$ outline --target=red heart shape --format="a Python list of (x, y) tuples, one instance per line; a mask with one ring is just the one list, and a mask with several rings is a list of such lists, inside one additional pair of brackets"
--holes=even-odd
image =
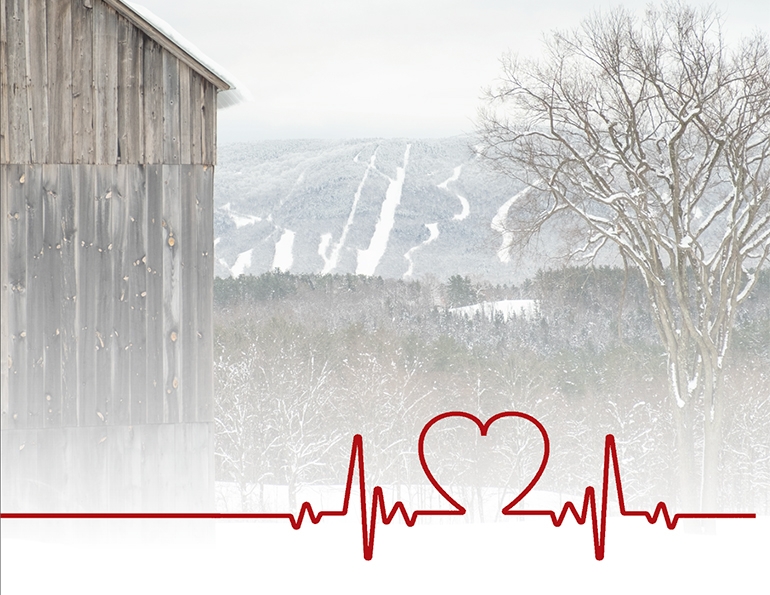
[(449, 504), (453, 506), (459, 515), (466, 514), (466, 509), (453, 498), (448, 493), (436, 479), (430, 470), (424, 455), (424, 441), (432, 426), (442, 420), (452, 417), (461, 417), (471, 421), (478, 427), (482, 437), (486, 436), (491, 425), (502, 418), (520, 418), (532, 423), (539, 431), (543, 440), (543, 455), (540, 465), (530, 481), (516, 497), (502, 509), (503, 514), (507, 513), (529, 493), (540, 479), (547, 465), (550, 449), (550, 443), (546, 429), (536, 418), (523, 412), (511, 411), (497, 413), (485, 422), (470, 413), (458, 411), (452, 411), (440, 414), (430, 420), (422, 429), (418, 443), (418, 452), (421, 465), (426, 476), (433, 486)]

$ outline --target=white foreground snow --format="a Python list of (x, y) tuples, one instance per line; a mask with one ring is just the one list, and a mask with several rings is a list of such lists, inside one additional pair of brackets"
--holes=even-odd
[(770, 540), (770, 518), (718, 522), (716, 536), (689, 535), (682, 526), (673, 532), (640, 519), (608, 518), (606, 560), (595, 561), (590, 528), (567, 520), (562, 528), (554, 528), (547, 519), (512, 519), (497, 523), (469, 524), (460, 519), (450, 523), (422, 524), (407, 529), (402, 522), (377, 526), (373, 561), (365, 562), (362, 557), (359, 505), (355, 498), (349, 517), (323, 519), (319, 525), (308, 523), (295, 532), (287, 522), (182, 520), (114, 522), (2, 520), (2, 593), (108, 593), (112, 594), (161, 593), (434, 593), (611, 593), (636, 594), (663, 593), (760, 593), (767, 587), (767, 557)]

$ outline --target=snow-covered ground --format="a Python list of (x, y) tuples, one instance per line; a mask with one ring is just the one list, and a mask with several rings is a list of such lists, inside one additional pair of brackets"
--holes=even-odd
[(360, 521), (353, 514), (341, 519), (324, 519), (318, 526), (309, 524), (294, 532), (286, 521), (116, 521), (111, 523), (8, 520), (2, 521), (2, 593), (191, 593), (405, 593), (518, 593), (522, 592), (553, 593), (764, 593), (767, 588), (767, 559), (770, 552), (770, 518), (719, 522), (716, 536), (691, 535), (681, 527), (672, 532), (660, 525), (650, 526), (645, 520), (610, 517), (607, 526), (607, 554), (604, 561), (595, 561), (589, 527), (569, 522), (557, 530), (545, 519), (513, 519), (498, 523), (469, 524), (460, 519), (451, 523), (420, 524), (407, 529), (401, 521), (377, 526), (373, 561), (363, 561)]

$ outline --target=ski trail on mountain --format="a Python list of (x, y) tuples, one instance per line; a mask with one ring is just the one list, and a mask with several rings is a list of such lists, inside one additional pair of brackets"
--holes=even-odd
[(404, 254), (404, 258), (408, 261), (409, 265), (408, 269), (404, 274), (402, 278), (405, 279), (413, 275), (413, 271), (414, 263), (412, 259), (412, 253), (437, 239), (439, 235), (438, 223), (423, 224), (428, 228), (430, 235), (428, 239), (413, 247)]
[(460, 213), (453, 216), (453, 220), (462, 221), (469, 215), (469, 203), (467, 199), (456, 192), (450, 191), (448, 187), (448, 183), (456, 181), (459, 177), (463, 167), (462, 164), (454, 168), (452, 176), (440, 184), (437, 185), (438, 188), (449, 191), (454, 193), (460, 201), (463, 210)]
[(253, 248), (238, 254), (235, 262), (232, 267), (228, 267), (224, 259), (220, 259), (220, 263), (228, 269), (232, 277), (236, 278), (240, 276), (251, 266), (253, 250)]
[(514, 233), (506, 228), (506, 223), (509, 211), (512, 205), (519, 199), (527, 195), (534, 187), (529, 186), (512, 197), (501, 206), (492, 220), (491, 225), (492, 230), (503, 235), (501, 247), (497, 252), (498, 259), (503, 263), (508, 263), (510, 260), (510, 255), (509, 248), (511, 245), (514, 237)]
[(374, 233), (366, 250), (358, 250), (356, 274), (373, 275), (387, 247), (389, 236), (395, 222), (395, 211), (400, 203), (404, 180), (412, 143), (408, 143), (405, 150), (403, 167), (397, 167), (396, 178), (391, 180), (386, 192), (385, 199), (382, 204), (380, 216), (375, 227)]
[[(322, 234), (319, 246), (318, 253), (324, 261), (324, 266), (321, 273), (323, 275), (331, 273), (336, 267), (338, 263), (340, 253), (345, 243), (349, 230), (353, 223), (360, 197), (370, 171), (374, 168), (378, 146), (372, 155), (359, 185), (354, 195), (353, 203), (339, 240), (332, 248), (331, 253), (327, 258), (327, 251), (331, 243), (332, 237), (332, 233)], [(358, 161), (358, 155), (355, 156), (354, 161)]]
[(293, 263), (293, 245), (295, 237), (295, 232), (285, 228), (280, 238), (275, 245), (275, 251), (272, 266), (273, 270), (278, 269), (284, 272), (289, 272)]

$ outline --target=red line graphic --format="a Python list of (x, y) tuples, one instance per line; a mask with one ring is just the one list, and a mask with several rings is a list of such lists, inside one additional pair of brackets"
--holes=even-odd
[(300, 529), (306, 518), (315, 525), (326, 517), (342, 517), (348, 514), (356, 469), (358, 473), (363, 554), (365, 560), (371, 560), (373, 556), (375, 535), (378, 517), (383, 524), (389, 525), (399, 514), (408, 527), (412, 527), (420, 516), (463, 516), (467, 510), (444, 489), (431, 472), (424, 455), (424, 442), (429, 431), (436, 423), (451, 417), (466, 418), (477, 426), (482, 436), (486, 436), (493, 423), (504, 418), (520, 418), (532, 423), (540, 433), (543, 440), (543, 457), (535, 474), (522, 491), (501, 510), (507, 516), (548, 516), (555, 527), (561, 527), (569, 512), (580, 526), (591, 520), (595, 559), (604, 560), (610, 472), (612, 466), (618, 503), (621, 516), (645, 518), (650, 524), (655, 524), (662, 516), (668, 529), (673, 531), (681, 519), (742, 519), (757, 518), (755, 513), (677, 513), (672, 516), (664, 502), (659, 502), (653, 512), (628, 510), (625, 505), (620, 470), (614, 436), (608, 433), (605, 440), (603, 478), (601, 492), (601, 505), (597, 508), (596, 489), (592, 486), (586, 487), (581, 510), (571, 501), (566, 502), (559, 513), (552, 510), (513, 510), (537, 484), (546, 468), (550, 452), (550, 441), (545, 427), (535, 418), (525, 413), (511, 411), (498, 413), (484, 422), (468, 412), (451, 411), (440, 414), (430, 420), (422, 429), (418, 443), (419, 460), (426, 477), (439, 494), (451, 505), (452, 509), (419, 509), (409, 513), (402, 501), (397, 501), (388, 510), (381, 486), (375, 486), (372, 491), (370, 509), (367, 504), (363, 442), (362, 436), (358, 433), (353, 439), (342, 507), (338, 510), (326, 510), (315, 512), (309, 502), (302, 503), (298, 514), (288, 513), (45, 513), (0, 513), (0, 518), (15, 519), (240, 519), (287, 519), (295, 530)]

